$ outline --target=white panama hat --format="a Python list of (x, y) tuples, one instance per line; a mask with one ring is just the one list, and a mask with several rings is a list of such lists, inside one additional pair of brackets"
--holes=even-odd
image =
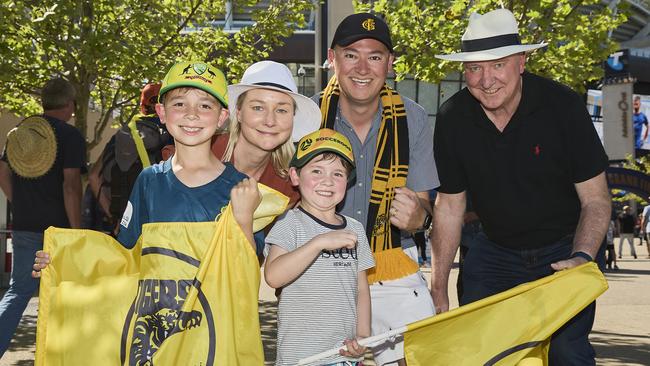
[(230, 114), (232, 122), (236, 120), (236, 107), (239, 96), (249, 90), (263, 88), (282, 92), (291, 96), (294, 100), (296, 104), (292, 135), (293, 142), (297, 142), (304, 136), (319, 129), (321, 121), (321, 111), (317, 104), (309, 98), (298, 93), (296, 85), (290, 70), (285, 65), (272, 61), (265, 60), (255, 63), (248, 67), (243, 76), (240, 83), (228, 86), (228, 98), (230, 105)]
[(547, 45), (546, 43), (533, 44), (527, 45), (522, 44), (519, 35), (518, 24), (512, 12), (507, 9), (497, 9), (482, 15), (477, 13), (471, 13), (467, 28), (461, 39), (461, 46), (462, 52), (445, 55), (435, 55), (435, 57), (443, 60), (452, 61), (470, 62), (475, 61), (487, 61), (494, 60), (522, 52), (529, 52)]

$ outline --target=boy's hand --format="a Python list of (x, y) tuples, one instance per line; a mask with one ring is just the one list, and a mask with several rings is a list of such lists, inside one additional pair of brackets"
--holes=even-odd
[(41, 270), (45, 268), (49, 265), (50, 261), (49, 253), (40, 250), (35, 253), (35, 258), (33, 267), (32, 276), (34, 278), (40, 278), (41, 276)]
[(367, 347), (362, 346), (358, 343), (356, 339), (346, 340), (345, 339), (344, 344), (347, 348), (347, 350), (339, 350), (340, 355), (347, 357), (356, 358), (361, 357), (365, 354)]
[(322, 250), (334, 250), (342, 248), (346, 248), (351, 249), (355, 248), (358, 238), (356, 233), (350, 230), (344, 230), (335, 230), (315, 236), (311, 241), (316, 245)]
[(236, 220), (242, 228), (247, 228), (249, 225), (252, 229), (253, 214), (255, 210), (259, 205), (262, 197), (257, 185), (257, 181), (253, 178), (246, 178), (233, 187), (231, 191), (231, 201), (233, 210), (233, 214)]

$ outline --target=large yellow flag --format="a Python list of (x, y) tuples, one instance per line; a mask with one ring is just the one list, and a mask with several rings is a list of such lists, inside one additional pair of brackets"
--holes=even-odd
[[(45, 250), (51, 253), (52, 263), (43, 272), (37, 334), (36, 365), (263, 365), (263, 357), (257, 305), (260, 276), (257, 256), (234, 219), (230, 205), (221, 214), (217, 223), (154, 223), (144, 225), (142, 235), (133, 250), (127, 250), (108, 236), (93, 231), (49, 228), (45, 236)], [(263, 200), (255, 214), (255, 229), (260, 229), (286, 208), (288, 197), (260, 184)]]
[(593, 301), (608, 288), (607, 282), (595, 263), (592, 262), (572, 269), (558, 272), (545, 278), (516, 287), (512, 289), (439, 315), (409, 325), (404, 333), (405, 345), (405, 356), (409, 366), (453, 365), (457, 366), (496, 365), (515, 365), (538, 366), (547, 365), (547, 353), (550, 336), (565, 323)]

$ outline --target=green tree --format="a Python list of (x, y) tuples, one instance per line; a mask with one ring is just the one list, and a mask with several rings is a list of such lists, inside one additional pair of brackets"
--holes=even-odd
[(408, 73), (421, 80), (437, 82), (450, 73), (461, 70), (461, 63), (438, 60), (433, 55), (458, 52), (460, 48), (460, 39), (467, 25), (468, 16), (473, 12), (483, 13), (503, 6), (511, 10), (519, 22), (522, 43), (534, 43), (545, 42), (550, 45), (545, 49), (536, 51), (527, 61), (527, 69), (566, 84), (578, 91), (584, 91), (586, 82), (597, 80), (603, 76), (602, 63), (619, 46), (608, 38), (608, 32), (626, 21), (626, 14), (620, 10), (616, 12), (602, 4), (600, 0), (398, 0), (377, 0), (370, 4), (355, 0), (356, 10), (371, 10), (385, 15), (391, 29), (397, 55), (395, 69), (398, 80)]
[[(211, 21), (224, 18), (226, 0), (33, 0), (21, 1), (1, 0), (0, 18), (0, 108), (20, 115), (39, 112), (38, 94), (40, 87), (52, 76), (63, 76), (74, 84), (78, 92), (74, 122), (84, 136), (88, 136), (88, 147), (92, 148), (98, 143), (102, 133), (114, 116), (122, 124), (136, 113), (139, 91), (146, 82), (160, 80), (174, 61), (191, 59), (209, 60), (226, 73), (230, 81), (237, 80), (248, 65), (268, 56), (270, 51), (305, 23), (304, 13), (313, 6), (311, 0), (267, 0), (264, 7), (258, 6), (259, 0), (232, 1), (237, 8), (258, 9), (253, 12), (254, 24), (232, 35), (220, 28), (210, 26)], [(89, 108), (99, 111), (100, 119), (89, 135), (87, 122)]]

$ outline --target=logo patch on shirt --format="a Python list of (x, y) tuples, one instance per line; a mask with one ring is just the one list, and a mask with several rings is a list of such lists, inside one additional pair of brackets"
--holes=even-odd
[(541, 146), (539, 144), (535, 144), (537, 145), (533, 146), (532, 151), (535, 156), (540, 156), (541, 152)]
[(124, 228), (128, 228), (130, 222), (132, 217), (133, 212), (133, 208), (132, 203), (128, 200), (127, 205), (121, 220), (121, 224)]

